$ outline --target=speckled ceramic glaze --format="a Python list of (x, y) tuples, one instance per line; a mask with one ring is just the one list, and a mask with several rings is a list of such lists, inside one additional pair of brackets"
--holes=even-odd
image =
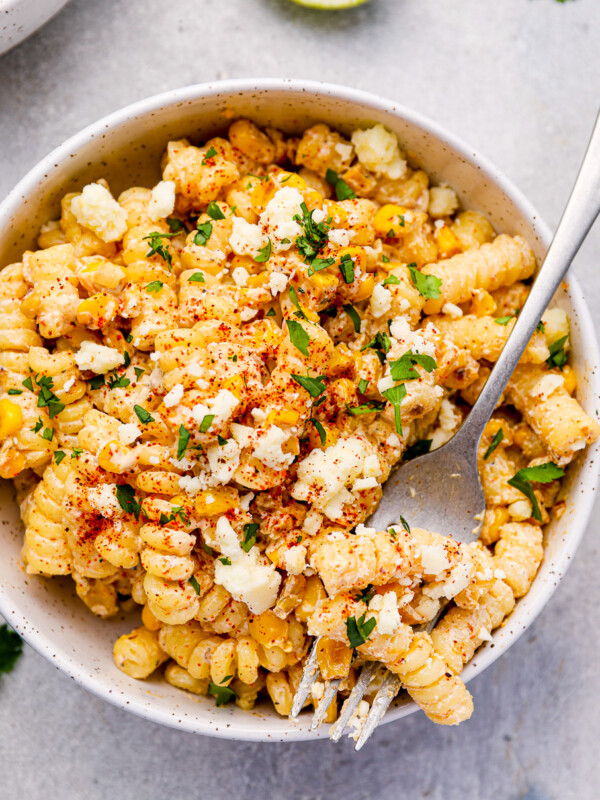
[(65, 5), (69, 0), (0, 0), (0, 55), (18, 44), (41, 27)]
[[(294, 134), (316, 121), (323, 121), (347, 133), (357, 126), (380, 122), (397, 133), (402, 144), (434, 179), (453, 185), (465, 206), (486, 213), (498, 231), (525, 236), (541, 260), (551, 235), (525, 197), (482, 157), (429, 120), (397, 104), (348, 88), (308, 82), (279, 80), (243, 80), (193, 86), (150, 98), (110, 115), (80, 132), (38, 164), (18, 185), (0, 207), (0, 267), (19, 258), (23, 250), (34, 245), (36, 232), (44, 221), (59, 215), (59, 200), (65, 192), (79, 189), (88, 182), (106, 176), (115, 194), (132, 185), (152, 186), (159, 178), (159, 158), (168, 140), (185, 136), (196, 142), (226, 129), (231, 119), (244, 115)], [(306, 714), (295, 724), (279, 716), (266, 704), (247, 714), (234, 706), (216, 709), (213, 698), (197, 698), (172, 687), (162, 680), (134, 681), (114, 667), (111, 648), (116, 637), (137, 625), (137, 616), (103, 621), (95, 618), (75, 596), (71, 579), (45, 579), (24, 574), (20, 559), (22, 531), (10, 486), (1, 487), (2, 509), (0, 535), (0, 611), (32, 647), (90, 691), (116, 705), (154, 721), (188, 731), (228, 738), (270, 741), (311, 739), (327, 735), (326, 729), (311, 734)], [(568, 470), (570, 493), (566, 513), (547, 528), (546, 556), (532, 588), (491, 642), (481, 647), (462, 675), (469, 681), (511, 646), (548, 602), (577, 547), (590, 513), (598, 479), (597, 445), (586, 451)], [(598, 350), (591, 319), (576, 281), (570, 277), (556, 296), (554, 303), (566, 309), (571, 317), (574, 364), (579, 377), (579, 397), (589, 414), (596, 415), (600, 390)], [(385, 715), (386, 723), (416, 711), (415, 704), (402, 699)]]

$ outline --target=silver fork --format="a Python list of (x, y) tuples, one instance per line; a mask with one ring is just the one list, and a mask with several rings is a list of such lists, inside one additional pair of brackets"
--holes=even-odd
[[(380, 505), (367, 523), (381, 531), (398, 522), (400, 513), (413, 525), (437, 532), (450, 531), (455, 539), (464, 543), (476, 541), (482, 524), (485, 504), (477, 467), (477, 452), (481, 435), (511, 375), (546, 309), (600, 210), (600, 114), (596, 122), (585, 157), (556, 233), (528, 297), (509, 338), (477, 401), (459, 430), (450, 441), (436, 451), (416, 458), (393, 471), (386, 483)], [(356, 751), (362, 748), (402, 686), (398, 676), (386, 671), (356, 743)], [(330, 738), (338, 742), (381, 665), (369, 662), (363, 669), (354, 688), (342, 707), (339, 717), (330, 730)], [(293, 703), (291, 717), (298, 715), (319, 676), (316, 639), (314, 643)], [(338, 689), (340, 680), (326, 681), (324, 692), (314, 713), (312, 728), (319, 726)], [(426, 627), (431, 630), (436, 619)]]

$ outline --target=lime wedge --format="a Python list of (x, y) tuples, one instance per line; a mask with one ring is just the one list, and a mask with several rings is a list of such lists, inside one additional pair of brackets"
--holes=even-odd
[(324, 10), (340, 10), (355, 7), (367, 2), (367, 0), (291, 0), (295, 3), (302, 6)]

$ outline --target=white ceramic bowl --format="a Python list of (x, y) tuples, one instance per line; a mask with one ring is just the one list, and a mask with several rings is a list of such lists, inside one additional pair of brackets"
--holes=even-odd
[(0, 55), (14, 47), (41, 27), (66, 4), (69, 0), (0, 0)]
[[(132, 185), (153, 185), (159, 175), (159, 157), (169, 139), (186, 136), (198, 141), (227, 128), (229, 121), (241, 115), (294, 133), (320, 120), (348, 133), (358, 125), (380, 122), (397, 133), (402, 143), (434, 178), (454, 186), (465, 206), (485, 212), (499, 231), (525, 236), (541, 260), (551, 234), (522, 194), (483, 158), (435, 124), (394, 103), (353, 89), (316, 83), (281, 80), (238, 80), (190, 87), (149, 98), (102, 119), (71, 138), (32, 169), (0, 206), (0, 267), (18, 258), (24, 249), (32, 246), (40, 223), (58, 215), (60, 196), (100, 177), (107, 177), (115, 194)], [(111, 703), (154, 721), (189, 731), (235, 739), (262, 740), (300, 740), (326, 735), (326, 731), (309, 733), (307, 715), (295, 724), (279, 717), (266, 704), (247, 714), (233, 705), (217, 709), (212, 698), (195, 698), (158, 679), (141, 682), (129, 678), (115, 667), (111, 656), (114, 639), (137, 624), (133, 618), (102, 621), (93, 617), (74, 595), (72, 581), (26, 576), (20, 564), (21, 526), (9, 486), (3, 486), (0, 573), (0, 611), (30, 645), (83, 686)], [(548, 528), (545, 559), (529, 594), (520, 601), (508, 621), (478, 653), (462, 674), (467, 681), (485, 669), (521, 635), (549, 600), (576, 549), (586, 525), (598, 479), (592, 447), (567, 472), (571, 487), (566, 513)], [(571, 277), (554, 300), (570, 312), (574, 361), (580, 380), (580, 399), (591, 414), (600, 392), (598, 351), (591, 319), (576, 281)], [(389, 711), (384, 721), (398, 720), (417, 708), (405, 700)]]

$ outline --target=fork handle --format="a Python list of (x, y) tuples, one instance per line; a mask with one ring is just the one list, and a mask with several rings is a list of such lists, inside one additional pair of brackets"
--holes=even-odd
[(471, 410), (457, 435), (464, 437), (477, 446), (484, 428), (541, 318), (600, 211), (600, 116), (599, 112), (580, 171), (554, 237), (528, 297), (517, 319), (510, 336), (477, 401)]

